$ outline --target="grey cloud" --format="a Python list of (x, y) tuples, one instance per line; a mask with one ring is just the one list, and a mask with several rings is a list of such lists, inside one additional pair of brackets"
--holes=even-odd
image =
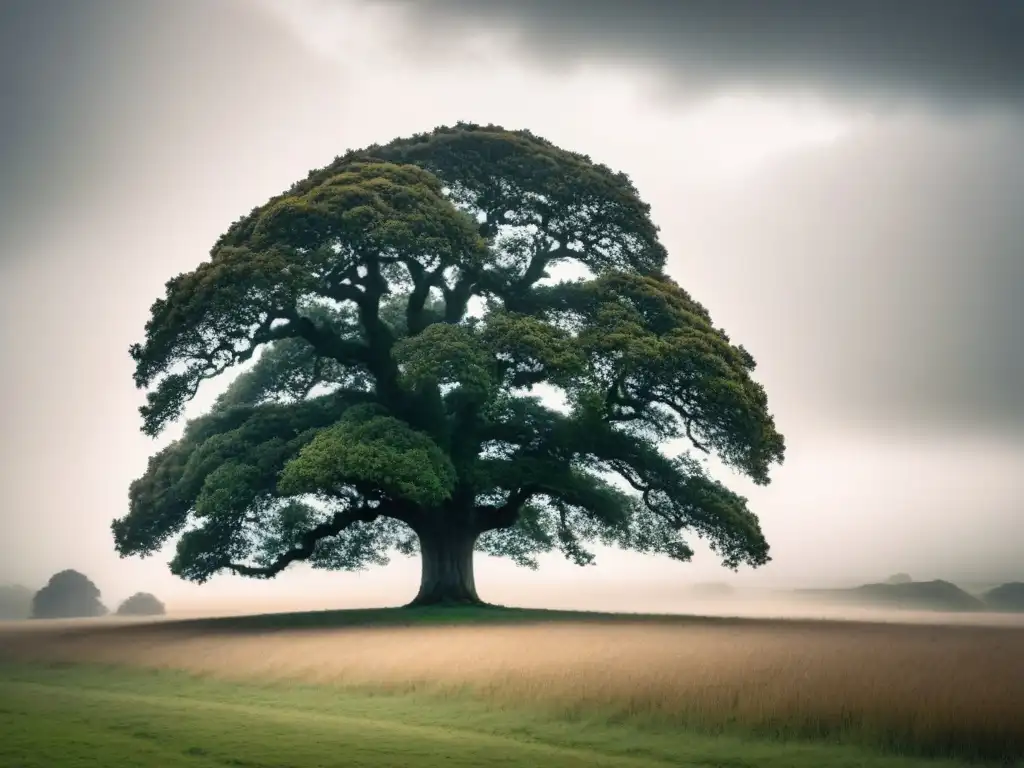
[(766, 172), (745, 183), (744, 193), (728, 204), (703, 202), (698, 193), (689, 195), (665, 233), (676, 253), (689, 254), (677, 264), (680, 280), (704, 283), (697, 291), (759, 359), (769, 389), (784, 405), (791, 396), (793, 412), (884, 435), (887, 430), (1024, 436), (1024, 216), (1024, 152), (1021, 145), (1022, 120), (990, 119), (940, 124), (918, 120), (883, 122), (831, 149), (791, 159), (777, 172)]
[[(60, 141), (64, 125), (76, 119), (72, 95), (78, 78), (82, 78), (84, 61), (95, 57), (89, 50), (90, 22), (95, 17), (85, 3), (38, 0), (12, 0), (0, 5), (0, 161), (0, 235), (8, 241), (0, 253), (0, 263), (8, 259), (15, 240), (26, 234), (33, 214), (47, 199), (62, 195), (74, 174), (65, 172), (73, 169), (72, 147)], [(43, 166), (51, 173), (38, 173)]]
[(481, 0), (399, 0), (413, 19), (414, 35), (444, 48), (454, 31), (496, 30), (510, 34), (526, 52), (542, 61), (558, 65), (591, 59), (612, 59), (649, 65), (667, 74), (682, 93), (724, 87), (808, 89), (881, 103), (917, 100), (940, 106), (1024, 104), (1024, 4), (1016, 0), (655, 0), (519, 0), (504, 2)]
[(7, 0), (0, 8), (0, 269), (24, 256), (44, 233), (64, 226), (68, 218), (107, 202), (107, 208), (138, 200), (167, 184), (170, 176), (185, 176), (198, 165), (242, 152), (255, 136), (264, 139), (275, 132), (288, 141), (288, 127), (317, 108), (310, 91), (324, 84), (325, 72), (308, 72), (301, 82), (283, 82), (308, 61), (308, 53), (276, 24), (260, 4), (234, 0)]
[(90, 0), (14, 0), (0, 4), (0, 154), (4, 168), (0, 176), (0, 268), (12, 262), (40, 236), (40, 229), (53, 231), (55, 215), (63, 215), (110, 170), (103, 167), (114, 137), (137, 126), (125, 123), (139, 110), (138, 85), (149, 79), (153, 71), (145, 55), (146, 44), (153, 44), (154, 32), (172, 25), (179, 12), (148, 0)]

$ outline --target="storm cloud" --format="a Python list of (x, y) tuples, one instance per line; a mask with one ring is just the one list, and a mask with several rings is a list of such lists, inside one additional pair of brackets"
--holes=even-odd
[[(324, 87), (323, 73), (307, 70), (300, 79), (290, 75), (309, 61), (301, 45), (282, 32), (277, 21), (244, 0), (4, 0), (0, 10), (0, 270), (29, 258), (27, 254), (73, 218), (104, 217), (137, 201), (157, 198), (173, 178), (184, 182), (199, 169), (209, 170), (258, 149), (280, 153), (299, 138), (289, 129), (320, 107), (311, 91)], [(256, 116), (262, 111), (273, 111), (275, 121)], [(227, 126), (247, 126), (232, 134)], [(204, 133), (211, 141), (195, 140)]]
[(527, 55), (560, 67), (581, 60), (613, 58), (621, 62), (647, 65), (664, 75), (683, 94), (721, 88), (775, 89), (792, 92), (816, 91), (903, 108), (915, 100), (942, 107), (1024, 105), (1024, 4), (1014, 0), (657, 0), (584, 0), (492, 2), (485, 0), (401, 0), (401, 4), (415, 21), (410, 25), (424, 40), (435, 34), (433, 48), (444, 47), (452, 34), (484, 30), (504, 34)]
[[(703, 247), (708, 257), (679, 262), (679, 279), (708, 281), (712, 302), (731, 330), (758, 352), (770, 391), (801, 398), (794, 411), (823, 414), (848, 428), (888, 431), (982, 433), (1024, 442), (1024, 212), (1024, 156), (1020, 120), (982, 118), (947, 124), (912, 119), (873, 124), (832, 151), (789, 160), (785, 172), (751, 178), (742, 194), (723, 206), (707, 202), (698, 191), (680, 200), (676, 221), (666, 224), (666, 236), (677, 241), (676, 253), (691, 254)], [(703, 233), (699, 243), (690, 231)]]

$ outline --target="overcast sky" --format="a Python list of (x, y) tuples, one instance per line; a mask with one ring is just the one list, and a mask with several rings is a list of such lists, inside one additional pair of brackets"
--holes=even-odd
[[(664, 590), (685, 582), (724, 578), (750, 585), (837, 583), (882, 578), (895, 571), (964, 581), (1024, 580), (1024, 68), (1024, 4), (1016, 0), (795, 2), (687, 1), (348, 2), (340, 0), (8, 0), (0, 6), (0, 462), (0, 580), (40, 585), (56, 570), (74, 566), (92, 576), (110, 602), (143, 588), (173, 601), (303, 598), (340, 605), (408, 599), (416, 589), (418, 563), (400, 558), (388, 569), (353, 575), (290, 571), (271, 584), (224, 576), (198, 588), (168, 575), (165, 554), (146, 561), (117, 559), (108, 522), (126, 511), (128, 485), (175, 430), (155, 442), (141, 435), (128, 345), (141, 338), (149, 307), (172, 275), (195, 267), (230, 222), (345, 150), (463, 120), (527, 129), (631, 175), (661, 226), (672, 272), (753, 355), (790, 450), (767, 489), (722, 476), (751, 499), (774, 550), (770, 566), (732, 576), (701, 548), (692, 565), (602, 551), (597, 568), (580, 569), (554, 559), (536, 574), (481, 558), (477, 579), (483, 596), (529, 596), (548, 583), (591, 592), (637, 582)], [(190, 416), (210, 404), (219, 384), (204, 392)]]

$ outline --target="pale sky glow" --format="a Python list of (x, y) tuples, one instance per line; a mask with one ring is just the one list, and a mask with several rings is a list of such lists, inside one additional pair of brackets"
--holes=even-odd
[[(422, 51), (403, 48), (408, 32), (396, 7), (384, 5), (366, 7), (339, 5), (319, 0), (265, 0), (267, 7), (285, 21), (300, 40), (326, 62), (332, 62), (361, 99), (400, 99), (402, 111), (413, 116), (454, 110), (457, 119), (469, 119), (462, 113), (496, 115), (488, 121), (513, 125), (527, 102), (531, 111), (551, 116), (545, 121), (571, 125), (574, 133), (587, 126), (590, 140), (606, 154), (612, 147), (632, 155), (648, 147), (669, 145), (687, 168), (687, 176), (713, 183), (736, 182), (777, 159), (804, 150), (826, 147), (848, 136), (856, 124), (853, 118), (807, 100), (730, 93), (676, 109), (655, 101), (660, 91), (643, 68), (587, 62), (555, 77), (517, 62), (506, 35), (475, 33), (464, 39), (449, 37), (442, 51), (431, 45), (428, 59)], [(453, 91), (451, 73), (453, 63), (458, 72), (458, 87)], [(643, 132), (627, 129), (628, 124), (643, 124)], [(461, 93), (474, 94), (471, 103), (460, 97)], [(614, 116), (608, 113), (608, 104), (616, 104)]]
[[(92, 576), (111, 603), (143, 588), (174, 604), (243, 599), (329, 605), (401, 602), (414, 592), (419, 565), (399, 555), (389, 567), (358, 574), (313, 573), (299, 567), (268, 583), (223, 576), (200, 588), (168, 575), (169, 551), (147, 560), (116, 558), (108, 524), (126, 510), (128, 484), (145, 471), (147, 457), (181, 433), (180, 423), (154, 442), (141, 435), (128, 346), (141, 338), (149, 307), (170, 277), (195, 268), (231, 222), (346, 150), (462, 121), (523, 128), (629, 175), (648, 202), (669, 254), (669, 271), (758, 362), (757, 373), (790, 449), (766, 489), (721, 471), (722, 479), (749, 498), (772, 546), (773, 563), (732, 576), (694, 539), (697, 556), (689, 566), (633, 554), (599, 552), (597, 567), (581, 569), (551, 555), (537, 573), (480, 556), (476, 578), (484, 599), (559, 590), (593, 596), (634, 583), (664, 589), (687, 582), (723, 579), (756, 586), (862, 581), (905, 570), (920, 578), (1024, 580), (1024, 351), (1018, 329), (1024, 326), (1024, 147), (1024, 108), (1011, 77), (984, 92), (953, 66), (921, 85), (903, 70), (817, 66), (824, 55), (810, 44), (805, 61), (753, 45), (748, 58), (727, 47), (675, 62), (672, 45), (641, 58), (623, 32), (581, 29), (559, 57), (545, 56), (537, 25), (557, 23), (536, 3), (517, 30), (503, 17), (485, 31), (440, 15), (429, 29), (400, 4), (345, 0), (177, 1), (146, 6), (97, 0), (84, 32), (55, 31), (47, 69), (25, 87), (50, 109), (11, 140), (0, 202), (0, 421), (0, 466), (0, 580), (39, 586), (56, 570), (72, 566)], [(210, 382), (187, 412), (202, 414), (226, 383)]]
[(693, 172), (735, 181), (762, 170), (770, 162), (783, 160), (792, 153), (828, 147), (846, 138), (854, 128), (851, 120), (845, 120), (821, 110), (797, 103), (738, 97), (724, 97), (677, 117), (677, 141), (686, 145), (700, 164)]

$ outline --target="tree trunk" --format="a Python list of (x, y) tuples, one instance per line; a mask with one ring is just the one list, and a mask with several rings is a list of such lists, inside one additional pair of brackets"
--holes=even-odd
[(415, 599), (410, 603), (410, 607), (433, 605), (483, 605), (476, 591), (473, 568), (473, 549), (479, 534), (472, 528), (453, 527), (448, 528), (430, 529), (419, 532), (422, 567), (420, 589)]

